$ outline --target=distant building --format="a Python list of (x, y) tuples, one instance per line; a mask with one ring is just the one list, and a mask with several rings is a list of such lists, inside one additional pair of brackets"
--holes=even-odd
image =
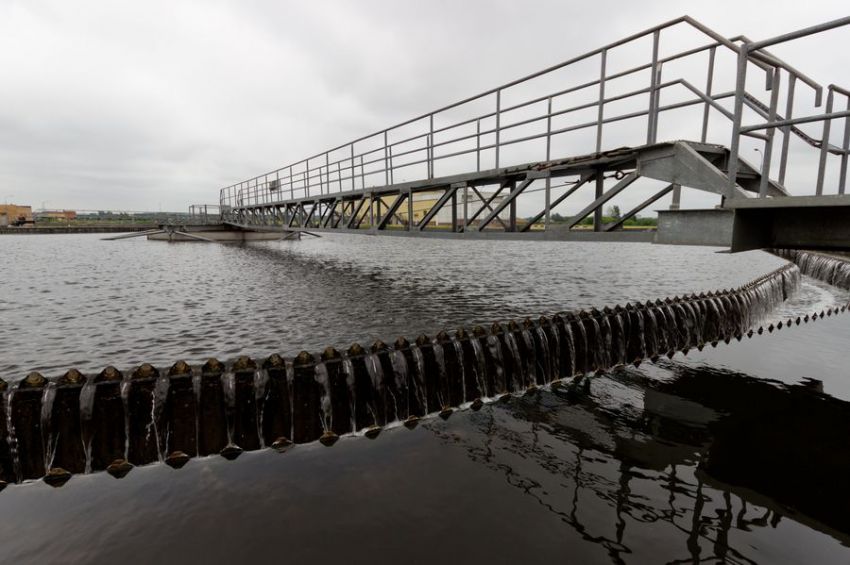
[(41, 220), (45, 219), (52, 220), (59, 220), (68, 221), (76, 219), (77, 213), (73, 210), (53, 210), (49, 211), (41, 211), (36, 214), (37, 219)]
[(4, 227), (12, 225), (24, 225), (33, 223), (33, 216), (31, 206), (22, 206), (11, 204), (0, 205), (0, 227)]

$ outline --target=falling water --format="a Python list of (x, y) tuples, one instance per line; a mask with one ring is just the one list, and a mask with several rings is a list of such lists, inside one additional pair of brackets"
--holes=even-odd
[(263, 432), (262, 434), (265, 408), (263, 401), (267, 393), (267, 386), (269, 378), (268, 371), (263, 368), (255, 370), (254, 379), (255, 403), (257, 407), (257, 420), (258, 434), (261, 447), (265, 447), (265, 440)]
[(440, 407), (445, 407), (450, 406), (448, 387), (448, 377), (446, 369), (444, 349), (442, 345), (438, 343), (434, 343), (432, 346), (437, 366), (438, 374), (438, 379), (437, 396)]
[[(8, 392), (5, 397), (6, 410), (7, 440), (10, 450), (11, 457), (13, 465), (13, 472), (18, 482), (22, 480), (17, 440), (12, 415), (12, 404), (15, 393), (20, 383), (14, 383), (9, 388)], [(85, 472), (90, 472), (88, 467)]]
[(512, 363), (514, 376), (512, 383), (506, 383), (509, 391), (516, 391), (522, 389), (524, 383), (527, 379), (525, 371), (525, 365), (519, 351), (519, 348), (513, 332), (507, 330), (505, 337), (512, 359)]
[(474, 352), (476, 363), (476, 369), (475, 374), (481, 396), (486, 397), (493, 394), (493, 391), (489, 390), (486, 378), (486, 359), (480, 342), (477, 338), (473, 337), (469, 339)]
[(493, 396), (499, 393), (506, 392), (508, 386), (506, 382), (503, 355), (501, 343), (497, 336), (493, 335), (487, 335), (486, 341), (494, 367), (494, 390), (490, 391)]
[(457, 337), (450, 339), (457, 357), (460, 370), (462, 393), (461, 399), (464, 401), (468, 398), (467, 394), (465, 365), (464, 360), (464, 356), (462, 346)]
[(235, 426), (235, 377), (234, 373), (230, 371), (222, 372), (221, 380), (225, 401), (227, 421), (227, 438), (228, 446), (233, 445), (233, 441)]
[(541, 376), (539, 380), (540, 384), (551, 381), (553, 377), (553, 373), (551, 365), (552, 359), (548, 338), (543, 328), (538, 326), (536, 329), (536, 333), (540, 341), (543, 357), (541, 360), (538, 355), (538, 365)]
[[(396, 350), (389, 353), (394, 375), (396, 380), (396, 389), (402, 392), (406, 391), (408, 396), (412, 394), (415, 396), (418, 395), (418, 390), (416, 385), (410, 377), (409, 369), (406, 358), (401, 351)], [(407, 414), (399, 415), (406, 417), (413, 413), (412, 412), (409, 399), (406, 399), (407, 410)]]
[[(96, 390), (93, 377), (86, 380), (81, 390), (80, 397), (80, 412), (81, 422), (91, 421), (93, 414), (94, 399)], [(85, 463), (85, 472), (90, 474), (92, 463), (92, 434), (86, 434), (84, 443)]]
[[(169, 444), (169, 436), (161, 437), (158, 431), (158, 423), (162, 421), (162, 415), (165, 409), (170, 385), (169, 378), (163, 374), (156, 379), (154, 390), (153, 401), (151, 409), (151, 416), (147, 431), (147, 439), (153, 433), (156, 441), (158, 454), (161, 461), (167, 457), (166, 449)], [(125, 420), (129, 420), (129, 412), (125, 410)], [(166, 425), (166, 435), (170, 427)], [(126, 452), (124, 457), (127, 458)]]
[(48, 382), (44, 389), (42, 394), (41, 413), (41, 422), (42, 432), (44, 436), (44, 444), (45, 454), (44, 467), (46, 471), (52, 468), (58, 436), (54, 437), (51, 421), (53, 406), (56, 394), (56, 382)]
[(322, 426), (323, 432), (328, 432), (332, 430), (332, 416), (331, 403), (330, 382), (327, 369), (324, 362), (320, 362), (315, 364), (314, 370), (315, 374), (315, 380), (321, 386), (320, 407), (321, 411), (318, 416)]
[[(613, 365), (682, 351), (695, 346), (739, 336), (794, 292), (799, 284), (801, 268), (787, 266), (738, 289), (647, 303), (543, 318), (536, 322), (512, 323), (506, 332), (498, 323), (488, 332), (478, 327), (472, 336), (460, 331), (453, 338), (441, 331), (434, 342), (423, 336), (415, 346), (400, 338), (392, 351), (377, 342), (370, 353), (355, 345), (344, 355), (316, 363), (308, 352), (297, 364), (277, 358), (275, 371), (285, 370), (288, 388), (283, 392), (289, 405), (289, 438), (297, 442), (311, 441), (323, 433), (334, 432), (334, 407), (347, 402), (350, 408), (351, 430), (367, 428), (418, 413), (413, 409), (432, 412), (483, 397), (521, 390), (526, 386), (592, 370), (607, 370)], [(154, 439), (161, 459), (169, 448), (173, 413), (166, 414), (172, 378), (156, 371), (157, 379), (125, 377), (113, 369), (101, 385), (88, 378), (80, 388), (78, 397), (86, 472), (104, 467), (116, 451), (117, 428), (123, 433), (123, 456), (129, 459), (132, 437), (142, 431), (132, 427), (133, 405), (151, 413), (140, 414), (148, 441)], [(204, 450), (213, 453), (238, 441), (260, 447), (271, 441), (263, 435), (271, 373), (250, 359), (242, 358), (227, 370), (210, 366), (180, 378), (190, 378), (195, 404), (195, 438), (198, 446), (203, 429), (219, 434)], [(50, 381), (34, 400), (44, 436), (31, 447), (38, 447), (38, 465), (50, 469), (61, 450), (55, 414), (61, 385)], [(19, 392), (15, 384), (5, 395), (7, 437), (17, 481), (22, 479), (20, 434), (14, 429), (13, 400)], [(832, 258), (799, 258), (810, 271), (835, 280), (843, 270)], [(409, 410), (402, 415), (396, 395), (407, 395)], [(202, 426), (200, 406), (207, 405)], [(276, 429), (273, 436), (278, 439), (284, 430)], [(205, 399), (208, 382), (212, 396)], [(115, 427), (120, 416), (124, 427)], [(224, 424), (215, 431), (216, 421)], [(347, 433), (344, 426), (336, 433)]]
[(352, 362), (348, 357), (343, 357), (343, 372), (346, 377), (346, 382), (349, 392), (349, 403), (351, 418), (351, 430), (357, 430), (356, 415), (356, 399), (355, 376), (354, 368)]

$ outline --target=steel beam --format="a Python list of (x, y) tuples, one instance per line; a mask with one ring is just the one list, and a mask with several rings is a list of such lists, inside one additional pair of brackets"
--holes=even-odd
[(403, 202), (408, 198), (408, 194), (400, 193), (397, 197), (393, 204), (389, 206), (385, 215), (379, 221), (376, 227), (377, 230), (383, 230), (395, 214), (398, 209)]
[(485, 229), (493, 220), (500, 213), (509, 205), (511, 205), (511, 214), (510, 231), (516, 231), (516, 216), (515, 201), (518, 196), (536, 180), (536, 177), (532, 178), (527, 177), (517, 185), (514, 185), (508, 196), (494, 208), (491, 209), (491, 213), (486, 216), (479, 226), (479, 231)]
[(622, 226), (627, 220), (632, 218), (644, 209), (672, 191), (676, 190), (677, 185), (672, 183), (642, 202), (628, 212), (615, 222), (610, 223), (604, 226), (603, 231), (608, 232), (616, 230)]
[[(478, 213), (474, 214), (472, 218), (468, 218), (467, 212), (465, 209), (465, 217), (464, 226), (468, 225), (469, 221), (475, 219), (475, 217), (483, 211), (484, 207), (492, 212), (492, 208), (490, 204), (495, 198), (495, 196), (488, 200), (485, 200), (483, 196), (474, 185), (469, 185), (469, 186), (482, 203), (482, 207), (479, 209)], [(508, 231), (508, 226), (500, 217), (496, 216), (496, 220), (501, 224), (505, 231)]]
[(418, 224), (416, 228), (420, 231), (423, 231), (444, 205), (450, 200), (452, 196), (462, 185), (451, 185), (446, 187), (445, 191), (438, 201), (433, 205)]
[(569, 221), (567, 225), (568, 230), (572, 228), (576, 225), (589, 214), (603, 206), (609, 200), (633, 183), (638, 177), (638, 172), (632, 172), (622, 179), (610, 189), (599, 196), (591, 203)]
[[(550, 203), (548, 210), (549, 212), (575, 192), (588, 181), (594, 177), (594, 173), (589, 173), (581, 176), (579, 180), (562, 195), (553, 202)], [(532, 225), (539, 221), (547, 213), (547, 209), (534, 216), (522, 229), (521, 232), (527, 232), (531, 230)]]

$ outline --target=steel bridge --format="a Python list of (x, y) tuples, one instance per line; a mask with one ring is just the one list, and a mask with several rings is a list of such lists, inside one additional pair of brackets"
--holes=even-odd
[[(566, 240), (628, 240), (675, 244), (722, 245), (737, 250), (765, 247), (850, 248), (850, 195), (845, 195), (850, 138), (850, 91), (832, 84), (825, 87), (766, 49), (850, 24), (848, 17), (757, 42), (743, 36), (727, 38), (685, 15), (519, 79), (277, 169), (220, 189), (222, 220), (235, 227), (255, 231), (328, 232), (407, 236), (526, 238)], [(623, 229), (629, 221), (666, 197), (670, 208), (659, 211), (657, 230)], [(713, 195), (717, 205), (687, 210), (681, 206), (682, 187)], [(631, 203), (626, 211), (607, 221), (602, 209), (621, 198)], [(557, 212), (568, 201), (583, 207), (565, 218)], [(754, 164), (743, 157), (745, 148), (760, 157)]]

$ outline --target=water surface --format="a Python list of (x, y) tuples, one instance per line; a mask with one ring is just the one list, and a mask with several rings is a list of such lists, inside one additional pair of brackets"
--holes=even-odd
[[(217, 457), (194, 459), (178, 471), (160, 463), (136, 469), (119, 481), (104, 473), (76, 476), (57, 490), (40, 481), (8, 487), (0, 493), (0, 561), (158, 562), (431, 563), (437, 562), (504, 563), (572, 562), (587, 563), (850, 563), (850, 371), (846, 362), (850, 315), (840, 315), (641, 366), (614, 370), (569, 388), (515, 397), (510, 402), (457, 412), (446, 421), (432, 417), (413, 430), (387, 429), (375, 440), (344, 436), (333, 448), (303, 444), (281, 454), (269, 449), (245, 453), (233, 462)], [(164, 366), (181, 357), (194, 361), (213, 355), (285, 353), (438, 330), (443, 328), (739, 285), (783, 263), (765, 253), (719, 254), (710, 249), (638, 245), (439, 241), (392, 238), (331, 238), (234, 246), (101, 241), (88, 236), (0, 238), (4, 256), (14, 256), (25, 268), (3, 274), (0, 373), (15, 379), (34, 367), (52, 374), (74, 365), (89, 370), (151, 361)], [(772, 317), (812, 311), (847, 299), (846, 294), (805, 278), (799, 294)]]

